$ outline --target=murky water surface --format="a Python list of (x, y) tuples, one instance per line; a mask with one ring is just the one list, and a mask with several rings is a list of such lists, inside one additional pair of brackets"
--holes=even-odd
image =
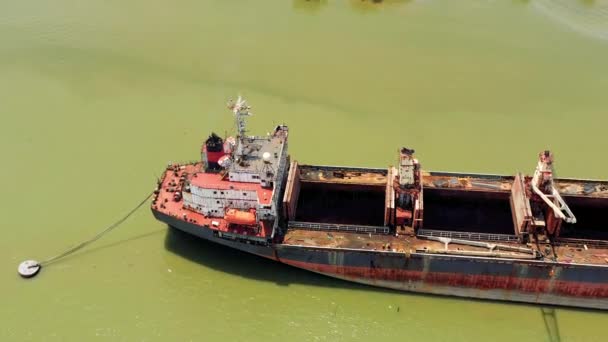
[(232, 251), (168, 230), (143, 209), (127, 224), (83, 252), (45, 269), (35, 280), (24, 281), (15, 274), (17, 263), (27, 258), (45, 258), (89, 236), (124, 213), (147, 193), (168, 161), (197, 159), (200, 141), (213, 129), (221, 133), (234, 127), (224, 102), (242, 92), (255, 107), (250, 129), (263, 134), (279, 121), (291, 125), (290, 153), (300, 162), (383, 167), (394, 162), (398, 146), (412, 146), (426, 169), (497, 173), (533, 172), (537, 152), (547, 146), (555, 151), (560, 176), (608, 179), (608, 1), (592, 1), (387, 1), (379, 5), (364, 1), (8, 1), (0, 0), (0, 128), (2, 237), (0, 241), (0, 341), (44, 341), (333, 340), (570, 341), (605, 340), (608, 316), (604, 313), (559, 308), (545, 313), (538, 307), (396, 293), (333, 280)]

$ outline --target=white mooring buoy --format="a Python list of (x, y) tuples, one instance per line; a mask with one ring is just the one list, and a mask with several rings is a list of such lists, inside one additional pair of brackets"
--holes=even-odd
[(41, 268), (48, 265), (77, 251), (96, 241), (104, 235), (119, 226), (124, 222), (140, 208), (146, 203), (148, 199), (154, 195), (153, 192), (145, 196), (147, 197), (122, 218), (115, 222), (93, 237), (72, 247), (60, 254), (40, 262), (33, 260), (26, 260), (19, 264), (18, 269), (18, 273), (24, 278), (31, 278), (38, 274)]
[(34, 276), (40, 271), (41, 267), (39, 263), (37, 261), (33, 260), (26, 260), (19, 264), (18, 268), (18, 272), (22, 277), (26, 278), (30, 278)]

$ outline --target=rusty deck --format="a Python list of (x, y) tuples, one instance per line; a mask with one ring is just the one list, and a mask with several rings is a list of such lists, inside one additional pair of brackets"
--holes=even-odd
[[(512, 176), (422, 171), (423, 187), (428, 201), (434, 197), (450, 203), (454, 203), (453, 196), (461, 196), (463, 202), (470, 201), (473, 207), (486, 208), (489, 202), (496, 201), (503, 209), (504, 213), (500, 223), (503, 227), (502, 232), (479, 218), (476, 219), (483, 224), (476, 226), (472, 222), (462, 228), (457, 225), (450, 226), (445, 230), (430, 230), (430, 235), (460, 237), (475, 234), (475, 240), (507, 246), (526, 248), (533, 250), (555, 262), (569, 264), (586, 264), (608, 266), (608, 243), (571, 239), (556, 240), (551, 244), (546, 241), (540, 240), (524, 243), (518, 238), (519, 231), (514, 226), (514, 220), (511, 216), (512, 207), (508, 205), (517, 176)], [(429, 239), (424, 236), (417, 236), (411, 226), (399, 226), (394, 234), (363, 234), (355, 232), (314, 230), (289, 228), (285, 233), (282, 243), (286, 245), (343, 249), (357, 249), (369, 251), (389, 251), (403, 253), (409, 253), (426, 250), (430, 252), (468, 255), (483, 255), (487, 248), (468, 245), (448, 244), (447, 248), (443, 243)], [(389, 169), (366, 169), (302, 165), (297, 168), (300, 182), (336, 186), (356, 192), (372, 187), (378, 189), (385, 187), (393, 170)], [(604, 181), (569, 179), (556, 179), (556, 185), (560, 192), (570, 200), (603, 200), (602, 205), (608, 209), (608, 182)], [(440, 207), (434, 210), (430, 201), (427, 205), (427, 214), (432, 215), (445, 210)], [(520, 256), (524, 259), (530, 259), (521, 253), (510, 253), (509, 257), (516, 259)], [(291, 184), (296, 176), (292, 174)], [(427, 219), (431, 225), (434, 219)], [(453, 210), (462, 210), (460, 206)], [(301, 187), (298, 183), (298, 194)]]
[[(357, 249), (371, 251), (382, 251), (404, 253), (412, 253), (425, 250), (434, 251), (441, 254), (445, 247), (443, 243), (429, 240), (415, 236), (409, 227), (403, 229), (398, 236), (374, 234), (362, 234), (346, 232), (315, 231), (299, 229), (289, 229), (284, 237), (282, 244), (309, 247), (319, 247), (337, 249)], [(590, 246), (586, 248), (578, 246), (561, 245), (553, 247), (558, 258), (554, 262), (569, 264), (575, 263), (608, 266), (608, 249)], [(487, 252), (487, 248), (455, 244), (448, 244), (448, 251), (455, 251), (461, 255), (465, 255), (470, 251), (472, 256), (477, 252)], [(502, 244), (517, 247), (526, 247), (545, 254), (547, 248), (552, 248), (549, 244), (544, 243), (534, 244), (523, 244), (511, 242), (498, 242)], [(525, 254), (512, 253), (512, 257), (516, 259), (519, 254), (524, 259)]]

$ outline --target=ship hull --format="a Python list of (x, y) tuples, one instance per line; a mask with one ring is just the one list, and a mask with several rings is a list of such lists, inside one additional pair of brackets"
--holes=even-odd
[(259, 256), (276, 260), (274, 249), (268, 246), (253, 244), (249, 244), (217, 236), (212, 229), (181, 220), (157, 211), (153, 210), (153, 213), (156, 219), (174, 228), (206, 240), (249, 253), (254, 254)]
[(606, 279), (608, 273), (593, 266), (565, 266), (534, 261), (530, 262), (443, 255), (413, 254), (406, 258), (401, 254), (386, 252), (375, 252), (348, 250), (317, 250), (291, 246), (277, 246), (280, 261), (287, 264), (337, 278), (374, 286), (421, 293), (483, 299), (601, 309), (608, 309), (608, 289)]
[(434, 255), (423, 253), (413, 253), (409, 255), (393, 252), (299, 246), (281, 244), (269, 245), (250, 244), (220, 237), (211, 229), (175, 218), (153, 210), (155, 217), (173, 227), (188, 233), (210, 241), (317, 273), (353, 282), (380, 287), (420, 293), (506, 301), (600, 309), (608, 310), (608, 267), (588, 265), (555, 263), (549, 262), (446, 255)]

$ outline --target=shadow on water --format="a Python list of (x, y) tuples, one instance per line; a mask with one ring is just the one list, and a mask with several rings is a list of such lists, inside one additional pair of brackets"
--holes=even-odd
[[(471, 298), (460, 298), (456, 297), (399, 291), (355, 283), (326, 276), (297, 268), (214, 243), (181, 231), (175, 228), (168, 227), (165, 239), (165, 248), (170, 252), (200, 265), (224, 272), (252, 279), (270, 282), (285, 286), (292, 284), (298, 284), (347, 289), (370, 291), (431, 298), (446, 298), (463, 302), (496, 303), (508, 305), (522, 306), (537, 309), (538, 305), (514, 302), (503, 302)], [(591, 309), (573, 308), (569, 307), (569, 310), (592, 312), (598, 311)], [(554, 318), (556, 308), (548, 306), (541, 309), (551, 311)], [(555, 318), (552, 323), (557, 327)], [(543, 310), (543, 318), (545, 319), (545, 314)]]
[(557, 321), (556, 312), (555, 308), (541, 308), (541, 312), (542, 316), (549, 340), (549, 341), (554, 342), (561, 342), (561, 336), (559, 330), (559, 326)]
[[(389, 293), (412, 296), (432, 298), (440, 298), (444, 296), (415, 293), (409, 293), (405, 294), (401, 291), (369, 286), (336, 279), (286, 265), (223, 246), (191, 235), (169, 226), (165, 240), (165, 248), (170, 252), (209, 268), (256, 280), (271, 282), (284, 286), (292, 284), (299, 284), (346, 289), (374, 291), (380, 293)], [(550, 342), (561, 342), (560, 332), (556, 314), (559, 307), (544, 306), (540, 308), (541, 315)], [(480, 299), (449, 297), (450, 299), (464, 302), (495, 303), (499, 302)], [(537, 309), (536, 305), (521, 303), (510, 302), (501, 304), (505, 305), (525, 307)], [(574, 310), (582, 312), (596, 312), (598, 310), (577, 308), (568, 308), (568, 310)]]
[(92, 248), (88, 248), (73, 254), (67, 255), (49, 263), (49, 265), (58, 263), (74, 258), (80, 257), (88, 254), (92, 254), (103, 250), (127, 244), (138, 240), (143, 239), (162, 233), (165, 229), (159, 229), (150, 232), (144, 233), (114, 242), (102, 245)]

